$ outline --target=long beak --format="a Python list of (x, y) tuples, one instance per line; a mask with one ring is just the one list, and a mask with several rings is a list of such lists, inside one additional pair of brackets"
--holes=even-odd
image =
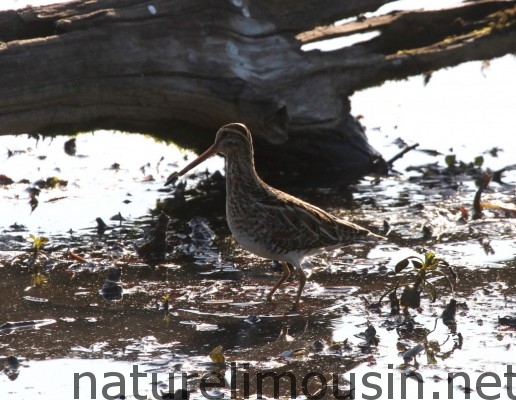
[(175, 182), (180, 177), (193, 168), (200, 164), (208, 158), (216, 154), (215, 145), (214, 144), (204, 152), (189, 164), (180, 171), (172, 173), (167, 179), (164, 185), (166, 186), (171, 184)]

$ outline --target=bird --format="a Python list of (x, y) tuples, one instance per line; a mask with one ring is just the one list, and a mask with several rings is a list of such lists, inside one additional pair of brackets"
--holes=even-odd
[(292, 309), (298, 311), (301, 297), (307, 278), (301, 266), (304, 258), (347, 245), (357, 241), (374, 238), (385, 240), (383, 236), (374, 234), (369, 230), (349, 221), (338, 218), (318, 207), (273, 187), (264, 182), (258, 175), (255, 168), (252, 135), (247, 126), (241, 123), (230, 123), (223, 126), (217, 131), (213, 145), (181, 170), (170, 175), (165, 182), (165, 186), (173, 183), (186, 173), (207, 159), (217, 154), (225, 156), (226, 194), (226, 217), (229, 228), (237, 242), (246, 250), (260, 257), (280, 262), (283, 268), (282, 276), (268, 293), (266, 298), (269, 303), (277, 289), (297, 270), (299, 277), (299, 285)]

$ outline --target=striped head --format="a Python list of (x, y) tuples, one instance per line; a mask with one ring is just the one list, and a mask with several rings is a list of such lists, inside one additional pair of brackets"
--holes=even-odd
[(253, 160), (253, 150), (251, 134), (249, 130), (244, 124), (238, 123), (231, 123), (220, 128), (217, 132), (214, 144), (198, 157), (179, 172), (175, 172), (169, 176), (165, 184), (168, 185), (175, 182), (181, 176), (201, 163), (208, 158), (217, 154), (221, 154), (228, 158), (235, 158), (244, 157), (248, 162), (249, 166), (254, 169)]
[(217, 132), (214, 145), (212, 147), (214, 152), (222, 154), (230, 157), (232, 154), (248, 152), (251, 154), (253, 153), (252, 140), (251, 134), (248, 128), (244, 124), (238, 123), (230, 123), (220, 128)]

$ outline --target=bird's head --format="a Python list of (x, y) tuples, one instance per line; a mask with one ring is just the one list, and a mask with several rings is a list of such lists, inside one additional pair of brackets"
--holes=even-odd
[(214, 144), (179, 172), (175, 172), (169, 176), (165, 184), (168, 185), (176, 181), (181, 176), (215, 154), (221, 154), (227, 157), (231, 157), (234, 155), (247, 155), (252, 157), (253, 151), (251, 134), (249, 130), (244, 124), (238, 123), (230, 123), (220, 128), (217, 132)]

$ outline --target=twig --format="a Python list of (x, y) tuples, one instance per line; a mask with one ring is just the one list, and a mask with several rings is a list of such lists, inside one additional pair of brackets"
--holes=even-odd
[(491, 174), (487, 173), (485, 173), (481, 180), (479, 184), (479, 188), (475, 194), (473, 202), (474, 213), (472, 218), (475, 219), (473, 220), (480, 219), (482, 216), (482, 211), (481, 196), (484, 190), (489, 184), (491, 180), (492, 176)]
[(416, 144), (409, 146), (404, 147), (400, 152), (388, 161), (387, 162), (388, 167), (389, 165), (389, 169), (392, 169), (394, 162), (401, 158), (408, 152), (412, 150), (413, 150), (419, 146), (419, 143), (416, 143)]

